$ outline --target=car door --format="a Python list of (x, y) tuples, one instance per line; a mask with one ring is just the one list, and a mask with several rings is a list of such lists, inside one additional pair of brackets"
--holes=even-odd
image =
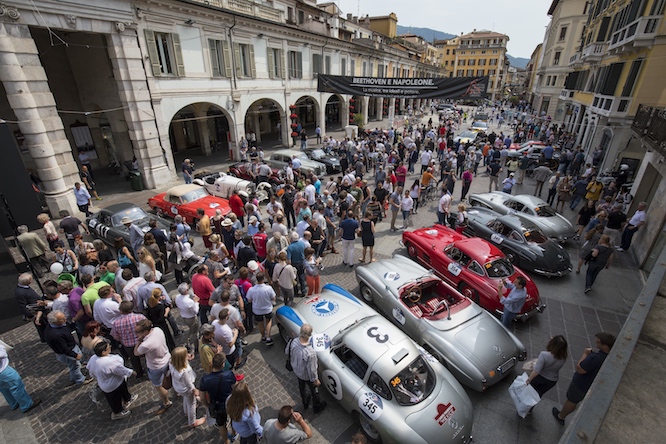
[(457, 286), (458, 283), (464, 278), (465, 266), (460, 262), (465, 260), (464, 259), (466, 255), (457, 247), (455, 245), (451, 245), (444, 250), (442, 266), (438, 268), (445, 279)]
[(368, 369), (368, 364), (364, 361), (352, 350), (343, 342), (332, 347), (331, 352), (331, 366), (322, 372), (322, 384), (335, 399), (343, 404), (346, 408), (351, 409), (357, 404), (357, 399), (364, 385), (363, 380)]

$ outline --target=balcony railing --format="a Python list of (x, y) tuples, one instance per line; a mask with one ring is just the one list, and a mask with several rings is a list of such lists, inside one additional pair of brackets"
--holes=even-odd
[(283, 15), (283, 11), (267, 6), (256, 3), (250, 0), (189, 0), (199, 3), (233, 11), (252, 16), (276, 22), (284, 23)]
[(600, 61), (606, 50), (607, 43), (602, 42), (588, 44), (584, 47), (581, 56), (581, 60), (585, 61), (590, 62)]
[(611, 35), (608, 46), (609, 51), (618, 49), (620, 50), (624, 47), (629, 48), (645, 46), (651, 46), (657, 33), (662, 16), (643, 16), (615, 32)]
[(581, 54), (580, 52), (576, 52), (575, 54), (570, 57), (569, 61), (569, 65), (572, 66), (572, 65), (575, 66), (581, 63)]
[(613, 118), (622, 118), (626, 117), (631, 103), (632, 97), (623, 97), (595, 94), (591, 106), (591, 110), (606, 117)]
[(663, 156), (666, 156), (666, 110), (652, 107), (640, 104), (632, 125), (632, 129), (657, 151)]
[(574, 90), (562, 89), (560, 93), (559, 98), (561, 100), (568, 100), (574, 97), (575, 92)]

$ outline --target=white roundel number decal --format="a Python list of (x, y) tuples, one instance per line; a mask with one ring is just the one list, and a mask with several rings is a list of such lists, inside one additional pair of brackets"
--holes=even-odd
[(447, 268), (447, 269), (452, 275), (457, 276), (462, 272), (462, 269), (459, 264), (455, 263), (450, 263)]
[(172, 206), (170, 209), (171, 213), (176, 214), (178, 214), (178, 208), (176, 206)]
[(342, 386), (339, 378), (337, 374), (330, 370), (325, 370), (322, 374), (322, 382), (329, 392), (336, 400), (340, 401), (343, 397)]
[(382, 415), (383, 411), (383, 403), (381, 399), (378, 395), (373, 392), (367, 392), (360, 396), (358, 403), (359, 408), (372, 420), (376, 420)]
[(504, 238), (498, 234), (495, 233), (491, 235), (491, 240), (493, 243), (500, 244), (502, 243), (503, 239)]

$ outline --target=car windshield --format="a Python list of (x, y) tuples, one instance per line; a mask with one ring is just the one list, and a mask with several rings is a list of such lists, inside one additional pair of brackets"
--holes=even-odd
[(138, 207), (132, 207), (117, 213), (113, 215), (111, 219), (112, 221), (112, 226), (116, 227), (117, 226), (122, 226), (121, 221), (125, 216), (134, 221), (140, 220), (148, 217), (144, 210)]
[(200, 189), (193, 190), (189, 192), (182, 196), (181, 197), (182, 203), (185, 204), (189, 203), (207, 196), (208, 194), (204, 188), (198, 188)]
[(401, 405), (413, 405), (417, 404), (428, 397), (433, 390), (435, 385), (435, 374), (420, 355), (417, 359), (390, 380), (390, 387), (397, 401)]
[(541, 231), (537, 230), (528, 230), (530, 231), (525, 231), (523, 234), (525, 238), (528, 242), (530, 242), (538, 244), (542, 244), (548, 241), (548, 239)]
[(485, 267), (487, 275), (491, 278), (505, 278), (510, 276), (514, 274), (514, 269), (510, 262), (505, 258), (501, 258), (487, 263), (486, 262)]
[(326, 155), (324, 151), (320, 149), (316, 149), (311, 152), (313, 158), (318, 159), (325, 157)]
[(546, 205), (541, 205), (543, 206), (536, 207), (535, 206), (534, 211), (537, 215), (537, 216), (544, 217), (552, 217), (556, 215), (557, 213), (550, 206)]
[(484, 128), (484, 129), (488, 127), (488, 125), (484, 122), (474, 122), (472, 125), (472, 127), (477, 128)]

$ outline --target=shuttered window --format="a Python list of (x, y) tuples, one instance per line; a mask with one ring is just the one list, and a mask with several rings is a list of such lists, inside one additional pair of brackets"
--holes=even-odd
[(302, 79), (303, 75), (302, 70), (302, 53), (295, 51), (289, 51), (289, 78), (294, 79)]
[(230, 78), (232, 75), (230, 50), (228, 42), (222, 40), (208, 39), (210, 56), (212, 76), (215, 77), (225, 77)]
[(157, 77), (164, 76), (185, 76), (185, 70), (180, 42), (179, 35), (175, 33), (167, 33), (145, 30), (145, 34), (148, 51), (149, 60), (151, 64), (153, 75)]
[(256, 78), (256, 70), (254, 52), (254, 46), (249, 44), (234, 43), (234, 57), (237, 77)]
[(629, 73), (624, 85), (622, 92), (622, 97), (629, 97), (632, 95), (634, 86), (641, 68), (643, 62), (642, 58), (633, 62)]
[(316, 77), (316, 75), (322, 73), (322, 58), (320, 54), (313, 54), (312, 59), (312, 69), (313, 77)]
[(268, 63), (268, 67), (269, 77), (273, 79), (285, 79), (285, 72), (283, 51), (279, 49), (275, 48), (267, 48)]

